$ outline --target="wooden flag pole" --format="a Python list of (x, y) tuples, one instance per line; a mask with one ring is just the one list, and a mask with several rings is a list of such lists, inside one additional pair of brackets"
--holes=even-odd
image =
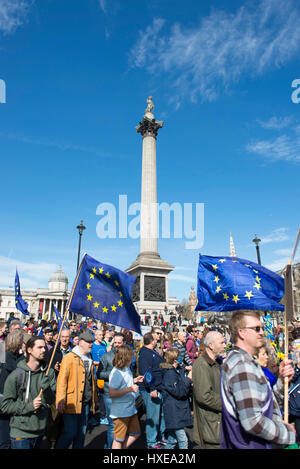
[[(82, 267), (85, 256), (86, 255), (84, 255), (77, 273), (68, 302), (66, 308), (66, 309), (61, 326), (56, 342), (53, 349), (52, 353), (46, 373), (46, 376), (48, 376), (57, 347), (60, 339), (61, 333), (62, 330), (68, 314), (69, 312), (69, 307), (73, 298), (74, 292), (77, 285), (78, 280)], [(41, 396), (43, 391), (41, 388), (39, 395), (40, 398)]]
[[(294, 303), (293, 299), (292, 278), (292, 263), (294, 259), (300, 237), (300, 229), (299, 227), (291, 259), (289, 260), (285, 270), (285, 298), (284, 302), (285, 306), (284, 317), (284, 333), (285, 337), (284, 344), (284, 351), (285, 359), (288, 359), (289, 337), (288, 325), (288, 321), (293, 320), (294, 316)], [(288, 393), (289, 387), (289, 381), (287, 377), (284, 380), (284, 421), (288, 424), (288, 409), (289, 397)]]

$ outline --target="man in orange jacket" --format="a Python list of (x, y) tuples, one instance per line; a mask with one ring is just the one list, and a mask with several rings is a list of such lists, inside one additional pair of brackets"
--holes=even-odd
[(63, 431), (56, 445), (56, 449), (66, 449), (72, 444), (72, 449), (82, 449), (84, 446), (84, 441), (87, 428), (89, 413), (90, 410), (95, 413), (97, 398), (94, 367), (92, 358), (90, 354), (94, 338), (89, 332), (83, 332), (79, 338), (79, 344), (72, 349), (62, 360), (57, 380), (56, 401), (57, 411), (63, 414)]

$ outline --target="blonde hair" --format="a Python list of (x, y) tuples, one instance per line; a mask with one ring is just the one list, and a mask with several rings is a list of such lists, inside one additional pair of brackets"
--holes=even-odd
[(238, 339), (238, 329), (239, 329), (245, 326), (245, 317), (250, 316), (254, 317), (260, 320), (260, 312), (255, 310), (238, 310), (234, 312), (229, 320), (228, 324), (232, 342), (236, 343)]
[(113, 366), (119, 369), (122, 369), (130, 365), (132, 361), (134, 353), (133, 349), (129, 346), (127, 345), (123, 345), (117, 348), (116, 348), (112, 364), (113, 364)]
[(9, 333), (6, 338), (5, 343), (6, 351), (8, 351), (14, 354), (16, 354), (21, 348), (23, 344), (24, 336), (24, 331), (21, 329), (16, 329)]
[(176, 348), (171, 348), (166, 351), (164, 356), (166, 363), (173, 364), (177, 360), (179, 353), (178, 349)]

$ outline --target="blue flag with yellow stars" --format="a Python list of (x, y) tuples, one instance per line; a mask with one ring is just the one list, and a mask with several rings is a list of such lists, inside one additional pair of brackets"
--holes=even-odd
[(20, 286), (19, 276), (17, 271), (16, 269), (15, 280), (15, 305), (18, 310), (21, 311), (22, 314), (26, 315), (30, 315), (29, 311), (28, 310), (28, 305), (23, 299), (21, 295)]
[[(58, 333), (59, 333), (62, 326), (63, 320), (62, 316), (61, 315), (57, 309), (57, 308), (53, 302), (53, 308), (55, 313), (58, 326)], [(63, 329), (67, 328), (67, 327), (64, 323)]]
[(246, 309), (266, 311), (280, 311), (284, 310), (284, 305), (279, 303), (284, 294), (284, 279), (278, 275), (262, 266), (247, 260), (235, 257), (216, 257), (199, 255), (197, 291), (198, 303), (195, 309), (198, 311), (210, 311), (219, 312)]
[(140, 317), (136, 311), (131, 299), (132, 290), (136, 277), (123, 272), (114, 267), (99, 262), (86, 254), (83, 259), (81, 268), (73, 296), (69, 306), (71, 312), (96, 319), (134, 331), (141, 334), (140, 321)]

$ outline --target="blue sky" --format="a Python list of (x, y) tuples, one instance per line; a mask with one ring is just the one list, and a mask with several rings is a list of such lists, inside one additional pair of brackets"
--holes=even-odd
[(106, 201), (117, 206), (119, 194), (127, 194), (129, 204), (140, 201), (142, 139), (135, 129), (144, 114), (147, 96), (153, 95), (156, 119), (165, 121), (157, 139), (158, 202), (205, 203), (204, 243), (201, 249), (185, 250), (186, 239), (158, 240), (159, 254), (176, 268), (169, 278), (169, 294), (180, 299), (188, 297), (191, 285), (195, 286), (199, 252), (209, 255), (229, 256), (229, 237), (231, 231), (238, 257), (256, 261), (256, 253), (252, 240), (256, 232), (262, 240), (261, 249), (262, 264), (274, 270), (284, 267), (291, 253), (299, 225), (300, 104), (292, 102), (292, 81), (300, 78), (300, 6), (296, 0), (223, 1), (217, 0), (202, 2), (171, 0), (128, 1), (112, 0), (0, 0), (0, 79), (6, 83), (6, 102), (0, 104), (1, 204), (0, 259), (0, 286), (12, 285), (17, 265), (22, 289), (46, 286), (50, 275), (60, 264), (73, 284), (77, 259), (78, 234), (75, 226), (83, 219), (87, 228), (83, 235), (82, 250), (101, 261), (125, 270), (139, 254), (139, 239), (98, 239), (96, 228), (99, 218), (96, 211), (98, 205)]

